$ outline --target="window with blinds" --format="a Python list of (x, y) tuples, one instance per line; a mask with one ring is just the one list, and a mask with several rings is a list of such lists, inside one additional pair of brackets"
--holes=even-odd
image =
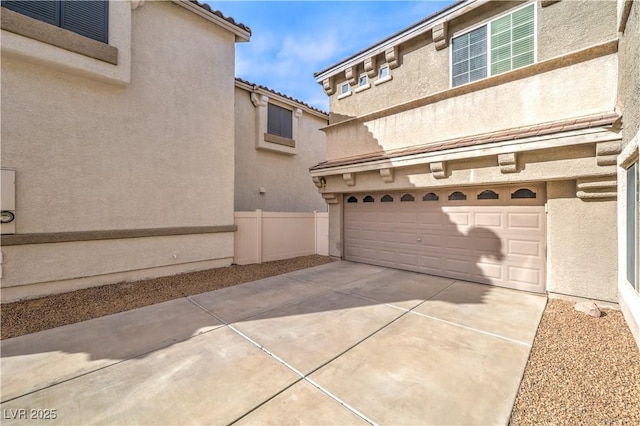
[(452, 39), (452, 87), (481, 79), (491, 75), (496, 75), (531, 64), (535, 62), (535, 3), (500, 17), (486, 24)]
[(48, 0), (30, 1), (2, 0), (1, 6), (22, 14), (104, 43), (108, 43), (108, 0)]
[(269, 134), (291, 139), (292, 137), (292, 111), (270, 103), (269, 102), (268, 106), (267, 131)]

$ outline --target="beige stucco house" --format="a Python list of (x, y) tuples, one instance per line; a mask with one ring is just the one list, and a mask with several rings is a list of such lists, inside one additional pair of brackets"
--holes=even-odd
[(276, 212), (326, 212), (326, 204), (308, 177), (308, 168), (325, 159), (325, 134), (320, 129), (328, 125), (328, 114), (300, 101), (269, 88), (236, 78), (235, 87), (235, 211), (243, 211), (262, 210)]
[[(638, 74), (638, 2), (625, 1), (504, 1), (463, 0), (314, 75), (330, 98), (330, 124), (324, 129), (327, 136), (327, 160), (311, 168), (312, 179), (329, 205), (329, 253), (335, 257), (529, 291), (621, 303), (637, 338), (640, 306), (638, 302), (637, 172), (639, 111)], [(635, 178), (627, 170), (636, 163)], [(624, 181), (637, 188), (627, 191)]]
[(233, 258), (234, 217), (234, 74), (235, 43), (249, 40), (250, 29), (203, 5), (189, 1), (130, 1), (120, 1), (3, 3), (1, 44), (2, 122), (2, 301), (6, 301), (85, 287), (229, 265)]

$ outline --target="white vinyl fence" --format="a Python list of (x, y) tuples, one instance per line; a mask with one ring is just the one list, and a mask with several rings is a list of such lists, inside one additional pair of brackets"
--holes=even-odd
[(312, 212), (308, 213), (280, 212), (264, 212), (260, 210), (249, 212), (235, 212), (235, 223), (238, 228), (235, 234), (234, 263), (242, 265), (285, 259), (314, 254), (328, 255), (328, 213)]

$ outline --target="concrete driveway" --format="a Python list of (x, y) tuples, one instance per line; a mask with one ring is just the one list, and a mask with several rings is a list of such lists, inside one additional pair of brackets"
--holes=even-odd
[(2, 424), (294, 424), (506, 424), (547, 298), (542, 296), (437, 277), (342, 261), (3, 341), (1, 345)]

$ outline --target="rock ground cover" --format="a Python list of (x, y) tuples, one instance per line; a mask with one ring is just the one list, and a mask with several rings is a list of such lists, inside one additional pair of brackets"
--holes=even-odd
[[(605, 309), (601, 317), (595, 318), (575, 310), (572, 302), (550, 299), (543, 315), (511, 416), (510, 425), (549, 424), (581, 424), (640, 425), (640, 353), (620, 311)], [(221, 268), (129, 283), (121, 283), (2, 305), (0, 312), (1, 324), (1, 338), (5, 339), (183, 297), (331, 262), (328, 257), (314, 255), (260, 264)]]
[(510, 425), (556, 424), (573, 425), (640, 425), (640, 352), (620, 311), (603, 308), (601, 317), (595, 318), (575, 310), (572, 302), (551, 299), (548, 303), (540, 323), (510, 419)]
[(121, 283), (96, 287), (35, 299), (5, 304), (0, 307), (1, 339), (5, 339), (108, 315), (166, 301), (235, 285), (311, 267), (331, 262), (330, 257), (315, 255), (249, 265), (232, 265), (226, 268), (219, 268), (127, 283)]

